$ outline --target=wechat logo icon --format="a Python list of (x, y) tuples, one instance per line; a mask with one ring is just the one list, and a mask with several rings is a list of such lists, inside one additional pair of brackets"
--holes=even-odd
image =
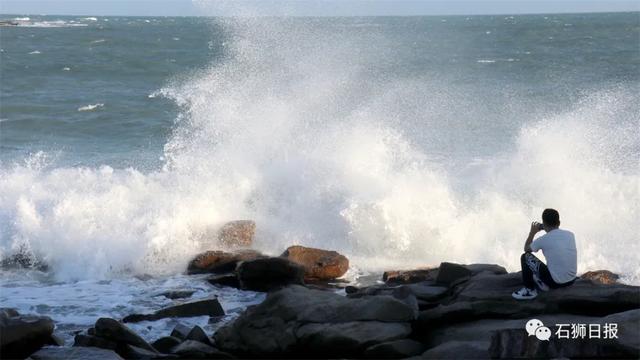
[(531, 319), (526, 323), (525, 328), (529, 336), (536, 336), (537, 339), (541, 341), (549, 341), (551, 334), (551, 330), (543, 324), (541, 320), (535, 319)]

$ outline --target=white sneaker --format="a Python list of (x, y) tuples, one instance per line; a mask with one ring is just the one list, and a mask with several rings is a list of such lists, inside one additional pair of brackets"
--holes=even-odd
[(523, 287), (523, 288), (517, 291), (512, 293), (512, 297), (518, 300), (531, 300), (536, 298), (538, 294), (536, 289), (529, 289), (525, 287)]
[(538, 288), (538, 289), (544, 292), (549, 291), (550, 289), (547, 284), (542, 281), (536, 274), (533, 274), (533, 279), (536, 284)]

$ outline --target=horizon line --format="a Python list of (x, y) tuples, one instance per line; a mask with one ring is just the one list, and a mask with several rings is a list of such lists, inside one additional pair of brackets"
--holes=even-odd
[(209, 18), (283, 18), (287, 17), (294, 18), (338, 18), (361, 17), (427, 17), (450, 16), (516, 16), (539, 15), (569, 15), (602, 14), (640, 13), (640, 10), (602, 11), (589, 11), (545, 12), (501, 13), (486, 13), (464, 14), (442, 13), (444, 14), (400, 14), (378, 15), (256, 15), (252, 16), (242, 15), (134, 15), (104, 14), (100, 15), (87, 13), (83, 14), (67, 14), (53, 13), (47, 14), (25, 13), (0, 13), (0, 16), (76, 16), (99, 17), (125, 17), (148, 18)]

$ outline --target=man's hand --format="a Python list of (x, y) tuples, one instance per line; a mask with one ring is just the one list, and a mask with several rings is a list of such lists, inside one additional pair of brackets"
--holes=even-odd
[(530, 234), (536, 235), (539, 231), (541, 231), (540, 223), (533, 221), (535, 222), (532, 222), (530, 230)]

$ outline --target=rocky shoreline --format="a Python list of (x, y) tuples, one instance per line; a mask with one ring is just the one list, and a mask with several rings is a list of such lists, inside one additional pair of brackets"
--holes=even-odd
[[(278, 257), (269, 257), (249, 249), (255, 230), (255, 223), (244, 221), (227, 224), (220, 233), (220, 241), (229, 251), (210, 250), (197, 256), (188, 264), (187, 274), (211, 273), (209, 282), (218, 286), (230, 286), (242, 289), (267, 292), (266, 299), (260, 304), (248, 307), (241, 315), (209, 335), (199, 326), (190, 328), (180, 324), (169, 334), (149, 343), (125, 325), (132, 322), (206, 315), (214, 322), (226, 313), (216, 298), (186, 300), (192, 295), (188, 292), (165, 295), (177, 299), (174, 305), (146, 314), (131, 314), (121, 319), (99, 318), (92, 327), (76, 334), (73, 346), (65, 346), (54, 332), (55, 323), (47, 317), (19, 314), (16, 310), (4, 308), (0, 312), (0, 354), (1, 358), (61, 359), (166, 359), (285, 358), (424, 358), (428, 359), (465, 358), (640, 358), (640, 287), (618, 284), (616, 275), (604, 270), (585, 273), (572, 286), (543, 293), (533, 301), (515, 301), (510, 293), (521, 285), (520, 273), (507, 273), (503, 267), (493, 264), (459, 264), (444, 262), (439, 267), (385, 272), (378, 284), (365, 287), (345, 286), (346, 296), (335, 291), (328, 283), (345, 274), (349, 266), (348, 258), (334, 251), (293, 246)], [(616, 336), (594, 338), (583, 336), (562, 338), (557, 331), (562, 324), (597, 325), (599, 329), (612, 324), (616, 325)], [(546, 341), (527, 335), (524, 324), (534, 318), (542, 322), (556, 334)]]

